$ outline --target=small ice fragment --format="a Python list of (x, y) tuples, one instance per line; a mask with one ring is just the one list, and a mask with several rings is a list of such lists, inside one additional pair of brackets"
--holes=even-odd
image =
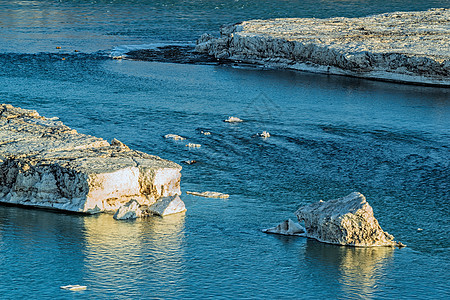
[(299, 224), (294, 222), (290, 219), (289, 219), (285, 221), (272, 228), (261, 230), (265, 233), (269, 233), (285, 235), (306, 236), (306, 232), (304, 228)]
[(243, 120), (239, 118), (231, 116), (232, 117), (227, 118), (229, 119), (224, 120), (224, 122), (234, 123), (235, 122), (243, 122)]
[(264, 131), (260, 134), (257, 135), (263, 138), (269, 138), (270, 136), (270, 134), (266, 131)]
[(185, 140), (185, 138), (181, 136), (174, 134), (167, 134), (163, 137), (167, 139), (180, 140)]
[(185, 145), (187, 146), (185, 147), (193, 148), (197, 148), (202, 147), (200, 146), (202, 145), (193, 143), (189, 143)]
[(190, 194), (196, 196), (211, 198), (229, 198), (229, 195), (227, 194), (223, 194), (223, 193), (207, 191), (203, 192), (194, 192), (186, 191), (187, 194)]
[(164, 197), (160, 198), (153, 204), (149, 206), (147, 210), (151, 213), (155, 215), (164, 216), (168, 215), (182, 212), (186, 211), (186, 208), (184, 203), (177, 194), (174, 196)]
[(87, 288), (87, 286), (75, 285), (69, 285), (65, 286), (62, 286), (59, 288), (72, 291), (79, 291), (86, 290)]

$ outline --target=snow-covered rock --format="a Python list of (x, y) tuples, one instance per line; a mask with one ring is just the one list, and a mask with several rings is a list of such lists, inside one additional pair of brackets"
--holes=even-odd
[(353, 192), (345, 197), (327, 201), (321, 201), (304, 206), (297, 210), (296, 215), (299, 221), (304, 223), (307, 236), (323, 242), (334, 244), (354, 246), (405, 246), (395, 241), (393, 236), (382, 230), (376, 218), (374, 217), (372, 208), (363, 195), (357, 192)]
[(221, 37), (215, 39), (208, 35), (204, 35), (198, 40), (197, 51), (210, 54), (219, 59), (227, 59), (238, 62), (261, 64), (267, 66), (342, 75), (381, 79), (392, 81), (449, 86), (450, 82), (450, 9), (441, 8), (425, 11), (388, 13), (360, 18), (347, 18), (339, 17), (327, 19), (305, 18), (284, 18), (246, 21), (238, 24), (221, 27)]
[(35, 111), (18, 108), (5, 104), (0, 104), (0, 202), (58, 209), (77, 212), (94, 213), (105, 211), (114, 211), (132, 199), (136, 199), (141, 204), (151, 205), (158, 198), (180, 194), (180, 172), (181, 168), (178, 164), (138, 151), (132, 150), (116, 139), (110, 144), (103, 139), (79, 133), (56, 120), (43, 118)]

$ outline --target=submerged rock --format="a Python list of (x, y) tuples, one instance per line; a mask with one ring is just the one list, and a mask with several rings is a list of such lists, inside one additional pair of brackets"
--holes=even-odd
[(94, 213), (105, 211), (114, 211), (133, 198), (144, 204), (150, 205), (159, 198), (182, 193), (180, 189), (181, 165), (139, 151), (131, 150), (120, 141), (114, 140), (110, 144), (103, 139), (79, 133), (58, 121), (42, 117), (35, 111), (18, 108), (5, 104), (0, 104), (0, 202), (58, 209), (77, 212)]
[(263, 232), (268, 233), (278, 234), (285, 235), (306, 236), (306, 232), (304, 228), (299, 224), (294, 222), (290, 219), (289, 219), (285, 221), (272, 228), (262, 230)]
[(260, 64), (266, 66), (359, 77), (381, 79), (391, 81), (450, 86), (450, 9), (431, 9), (427, 11), (388, 13), (360, 18), (347, 18), (339, 17), (327, 19), (305, 18), (283, 18), (264, 20), (252, 20), (221, 27), (221, 38), (214, 38), (204, 34), (198, 41), (196, 51), (209, 54), (219, 59), (223, 59), (246, 63)]
[(196, 192), (186, 191), (187, 194), (190, 194), (196, 196), (211, 198), (229, 198), (229, 196), (230, 195), (217, 192), (208, 191), (202, 192)]
[(128, 202), (120, 207), (116, 212), (113, 217), (114, 219), (119, 220), (123, 220), (134, 219), (138, 218), (142, 216), (142, 209), (140, 208), (140, 204), (135, 200), (133, 199)]
[(184, 203), (177, 194), (174, 196), (168, 197), (164, 197), (159, 199), (153, 204), (148, 207), (147, 211), (152, 214), (162, 216), (178, 213), (186, 211), (186, 208)]
[(296, 213), (299, 221), (304, 222), (307, 236), (323, 242), (334, 244), (354, 246), (405, 246), (395, 241), (393, 236), (382, 230), (378, 222), (374, 216), (372, 208), (363, 195), (357, 192), (353, 192), (345, 197), (327, 201), (321, 201), (299, 208)]

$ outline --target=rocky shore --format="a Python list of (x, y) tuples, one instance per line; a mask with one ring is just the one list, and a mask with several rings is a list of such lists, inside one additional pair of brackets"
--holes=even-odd
[(359, 18), (345, 18), (341, 17), (326, 19), (304, 18), (287, 18), (264, 20), (253, 20), (221, 27), (221, 38), (215, 38), (205, 33), (197, 42), (196, 51), (200, 53), (207, 53), (219, 59), (263, 65), (268, 67), (285, 68), (299, 70), (409, 83), (443, 86), (450, 86), (450, 9), (441, 9), (416, 12), (395, 12)]
[(126, 145), (115, 139), (110, 143), (103, 139), (79, 133), (59, 121), (41, 116), (35, 111), (18, 108), (5, 104), (0, 104), (0, 202), (86, 213), (94, 213), (106, 211), (114, 211), (132, 199), (136, 200), (142, 205), (151, 205), (160, 198), (180, 194), (180, 173), (181, 167), (177, 164), (142, 152), (129, 149)]

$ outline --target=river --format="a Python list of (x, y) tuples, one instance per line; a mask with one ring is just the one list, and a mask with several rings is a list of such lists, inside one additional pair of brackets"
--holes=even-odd
[[(139, 299), (393, 299), (445, 299), (450, 297), (450, 211), (449, 207), (450, 89), (396, 84), (345, 77), (227, 65), (187, 64), (111, 59), (110, 54), (118, 49), (153, 47), (157, 45), (191, 45), (204, 32), (217, 35), (220, 25), (256, 18), (291, 17), (356, 17), (385, 12), (450, 6), (449, 1), (259, 1), (255, 0), (215, 1), (0, 1), (0, 102), (37, 111), (47, 117), (57, 116), (67, 125), (81, 132), (110, 140), (116, 138), (133, 148), (171, 160), (183, 165), (181, 191), (216, 191), (231, 194), (229, 199), (208, 199), (182, 194), (187, 210), (185, 214), (126, 222), (114, 221), (110, 215), (84, 216), (0, 205), (0, 299), (16, 299), (25, 297), (68, 299), (78, 298)], [(401, 249), (368, 249), (332, 246), (304, 238), (267, 235), (260, 231), (291, 217), (298, 207), (322, 199), (327, 200), (347, 195), (354, 190), (365, 195), (382, 227), (409, 247)], [(203, 146), (195, 150), (186, 147), (184, 142), (163, 139), (167, 133), (179, 134)], [(68, 284), (87, 285), (87, 291), (75, 292), (61, 290), (60, 286)], [(231, 115), (245, 121), (236, 125), (222, 122)], [(272, 137), (264, 139), (256, 135), (267, 130)], [(182, 164), (186, 160), (197, 160), (195, 165)]]

